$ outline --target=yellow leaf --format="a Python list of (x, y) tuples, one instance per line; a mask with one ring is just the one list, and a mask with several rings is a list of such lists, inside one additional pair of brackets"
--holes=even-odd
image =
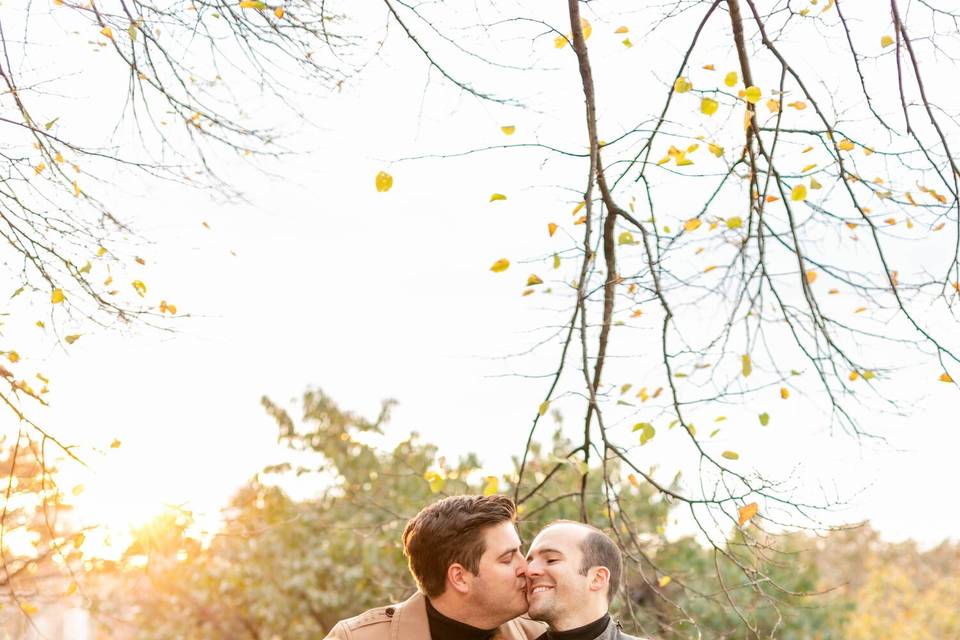
[(572, 211), (571, 215), (575, 215), (584, 208), (586, 203), (582, 201), (576, 205)]
[(855, 370), (852, 370), (848, 376), (849, 381), (854, 381), (858, 379), (860, 376), (859, 372)]
[(26, 602), (21, 602), (20, 607), (23, 613), (28, 616), (32, 616), (37, 614), (39, 610), (38, 607)]
[(658, 581), (658, 587), (663, 588), (669, 584), (672, 580), (671, 576), (667, 575), (663, 575)]
[(823, 187), (822, 186), (815, 178), (811, 177), (810, 180), (810, 188), (816, 190), (820, 189)]
[(549, 409), (550, 401), (548, 400), (541, 403), (538, 408), (538, 412), (540, 416), (545, 416)]
[(578, 225), (586, 223), (587, 218), (586, 214), (574, 221), (574, 225)]
[(97, 257), (101, 257), (107, 253), (107, 249), (102, 246), (98, 248), (97, 253), (96, 252)]
[(689, 159), (684, 156), (685, 157), (679, 157), (676, 162), (677, 167), (678, 166), (687, 166), (692, 165), (695, 163), (693, 161)]
[(494, 263), (490, 268), (490, 270), (496, 273), (499, 273), (504, 271), (508, 268), (510, 264), (508, 260), (504, 258), (501, 258)]
[(122, 443), (119, 439), (115, 439), (110, 443), (110, 448), (115, 449), (120, 447)]
[(73, 335), (68, 335), (64, 338), (65, 340), (68, 344), (72, 344), (78, 340), (81, 336), (80, 334), (71, 334)]
[(560, 268), (561, 264), (561, 262), (560, 258), (558, 254), (554, 254), (553, 257), (553, 267), (555, 270)]
[(872, 370), (867, 370), (862, 373), (864, 379), (869, 380), (875, 378), (875, 374)]
[(568, 42), (567, 36), (560, 35), (555, 38), (554, 43), (555, 48), (560, 49), (566, 46)]
[(717, 268), (716, 265), (710, 265), (704, 269), (703, 273), (707, 273)]
[(779, 200), (779, 197), (771, 195), (767, 195), (765, 198), (765, 202), (770, 203), (775, 202)]
[(735, 460), (739, 459), (739, 454), (735, 452), (727, 450), (721, 453), (722, 457), (731, 460)]
[(880, 42), (882, 48), (888, 47), (894, 44), (894, 39), (889, 35), (883, 35)]
[(952, 383), (953, 381), (952, 377), (947, 373), (944, 373), (939, 376), (938, 380), (942, 382), (948, 383)]
[(39, 174), (45, 170), (46, 166), (44, 162), (40, 162), (39, 164), (34, 167), (35, 173)]
[(622, 42), (623, 45), (628, 48), (632, 48), (633, 45), (629, 38), (625, 38)]
[(768, 110), (773, 113), (778, 113), (781, 107), (779, 101), (774, 99), (769, 99), (766, 103)]
[(445, 484), (445, 479), (439, 474), (433, 471), (429, 471), (424, 474), (424, 478), (429, 484), (431, 492), (436, 493), (442, 490)]
[(738, 508), (738, 522), (741, 527), (758, 513), (758, 505), (755, 503), (751, 503)]
[(487, 476), (485, 482), (482, 492), (483, 495), (488, 496), (496, 494), (499, 492), (499, 484), (497, 476)]
[(692, 85), (685, 77), (681, 76), (676, 79), (674, 86), (674, 91), (677, 93), (686, 93), (692, 89)]
[[(71, 491), (73, 496), (78, 496), (83, 492), (85, 488), (82, 484), (78, 484), (73, 487)], [(81, 536), (84, 534), (77, 534)]]
[(721, 157), (723, 155), (724, 151), (723, 147), (720, 146), (713, 143), (709, 143), (708, 146), (709, 151), (717, 157)]
[(802, 110), (806, 109), (807, 106), (805, 102), (801, 101), (794, 101), (796, 102), (788, 103), (788, 105), (786, 105), (794, 108), (798, 110)]
[(791, 192), (791, 201), (802, 201), (806, 199), (807, 195), (807, 191), (806, 186), (802, 184), (797, 184), (799, 185), (794, 186)]
[(542, 279), (535, 274), (531, 274), (528, 278), (526, 287), (538, 285), (543, 283)]
[(815, 282), (819, 274), (814, 270), (809, 270), (804, 273), (805, 280), (807, 284), (811, 284)]
[(277, 6), (274, 10), (274, 15), (275, 15), (277, 19), (283, 19), (285, 14), (285, 11), (283, 7), (282, 7)]
[(516, 129), (515, 125), (504, 125), (506, 126), (501, 126), (501, 130), (503, 134), (509, 136), (514, 134)]
[(748, 102), (752, 104), (756, 104), (761, 98), (762, 94), (761, 89), (755, 86), (751, 86), (746, 89), (745, 94), (745, 98)]
[(728, 87), (733, 87), (737, 84), (738, 80), (738, 75), (736, 71), (731, 71), (725, 75), (724, 82)]
[(78, 590), (78, 585), (76, 581), (71, 581), (68, 587), (64, 593), (65, 596), (70, 596)]
[(58, 163), (63, 163), (64, 159), (62, 155), (58, 150), (55, 155), (55, 161)]
[(850, 151), (854, 149), (854, 143), (848, 139), (845, 138), (838, 143), (838, 149), (845, 151)]
[(379, 171), (375, 177), (375, 187), (378, 192), (387, 192), (393, 187), (393, 177), (389, 174), (383, 171)]
[(581, 29), (583, 34), (584, 40), (588, 40), (592, 32), (592, 26), (588, 20), (582, 17), (580, 20)]
[(631, 245), (635, 243), (634, 237), (631, 232), (627, 231), (622, 231), (618, 236), (618, 245)]
[(7, 354), (7, 358), (11, 363), (15, 363), (19, 361), (21, 359), (20, 358), (19, 354), (15, 351), (9, 351)]
[(253, 9), (262, 10), (266, 8), (265, 3), (259, 0), (241, 0), (240, 4), (240, 8), (245, 9)]
[(752, 121), (754, 114), (754, 112), (749, 109), (745, 111), (744, 116), (743, 125), (744, 123), (744, 131), (748, 131), (751, 127)]
[(640, 483), (639, 482), (636, 476), (636, 475), (632, 473), (628, 475), (628, 480), (633, 487), (638, 487)]
[(780, 390), (780, 395), (782, 399), (788, 399), (789, 397), (789, 390), (785, 387), (781, 387)]
[(749, 354), (745, 354), (741, 356), (742, 362), (742, 375), (745, 377), (749, 377), (752, 372), (752, 362), (751, 358)]
[(51, 303), (54, 304), (62, 303), (65, 298), (63, 291), (59, 288), (55, 288), (51, 294)]
[(805, 173), (817, 167), (816, 163), (812, 163), (814, 164), (809, 164), (805, 166), (801, 169), (801, 173)]
[(552, 237), (557, 229), (558, 225), (554, 223), (550, 222), (552, 223), (548, 223), (548, 232), (550, 237)]
[(642, 447), (644, 445), (655, 436), (655, 430), (652, 424), (644, 422), (634, 424), (632, 431), (641, 431), (639, 442)]
[(78, 273), (83, 273), (85, 274), (90, 273), (92, 266), (90, 262), (91, 261), (86, 261), (85, 265), (79, 269), (78, 268)]
[(41, 328), (45, 328), (45, 323), (42, 321), (39, 320), (35, 323), (37, 327)]
[(685, 220), (683, 226), (685, 231), (690, 232), (696, 231), (702, 224), (700, 220), (696, 218)]
[(855, 309), (853, 313), (856, 314), (862, 313), (862, 312), (866, 311), (867, 308), (865, 307), (859, 307)]
[(742, 224), (742, 219), (738, 216), (732, 216), (726, 220), (726, 226), (730, 229), (736, 229), (741, 228)]
[(109, 39), (113, 39), (113, 35), (112, 30), (109, 26), (104, 26), (100, 31), (100, 33), (104, 36)]
[(109, 286), (113, 281), (113, 280), (112, 276), (108, 276), (104, 281), (103, 285), (105, 286)]
[(770, 418), (769, 414), (766, 412), (759, 414), (758, 418), (761, 425), (765, 427), (769, 425)]
[(136, 291), (140, 297), (144, 297), (146, 292), (146, 285), (142, 281), (138, 280), (134, 280), (131, 284)]
[(489, 202), (499, 201), (501, 200), (505, 200), (508, 198), (504, 195), (499, 193), (493, 193), (490, 197)]
[(626, 26), (621, 26), (616, 29), (614, 33), (619, 34), (629, 33), (629, 28)]
[(719, 103), (717, 101), (710, 98), (704, 97), (701, 101), (700, 109), (702, 113), (706, 115), (711, 116), (718, 110)]

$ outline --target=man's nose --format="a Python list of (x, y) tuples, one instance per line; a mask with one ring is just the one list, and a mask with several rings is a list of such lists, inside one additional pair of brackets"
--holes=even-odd
[(527, 563), (526, 568), (526, 574), (528, 578), (535, 576), (542, 575), (542, 571), (539, 563), (535, 560)]

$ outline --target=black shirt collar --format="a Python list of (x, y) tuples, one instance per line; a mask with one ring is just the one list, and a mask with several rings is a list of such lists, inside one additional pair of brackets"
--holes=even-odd
[(437, 611), (428, 598), (426, 598), (426, 606), (431, 640), (489, 640), (495, 633), (497, 629), (484, 630), (450, 618)]
[(548, 630), (545, 635), (547, 640), (594, 640), (602, 634), (610, 621), (609, 613), (605, 613), (602, 617), (592, 622), (580, 627), (563, 631)]

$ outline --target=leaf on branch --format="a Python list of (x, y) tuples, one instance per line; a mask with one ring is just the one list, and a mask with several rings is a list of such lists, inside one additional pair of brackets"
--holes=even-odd
[(708, 149), (711, 153), (717, 157), (722, 157), (724, 151), (723, 147), (713, 143), (708, 143)]
[(68, 335), (64, 338), (65, 340), (68, 344), (72, 344), (76, 342), (81, 336), (80, 334), (71, 334), (73, 335)]
[(781, 108), (780, 101), (773, 99), (769, 99), (766, 103), (768, 110), (772, 113), (776, 113), (780, 112)]
[(618, 245), (631, 245), (635, 244), (635, 239), (630, 231), (622, 231), (618, 236)]
[(527, 280), (526, 286), (533, 286), (538, 285), (543, 283), (543, 280), (535, 274), (531, 274)]
[(144, 297), (147, 290), (146, 285), (140, 280), (134, 280), (131, 284), (141, 298)]
[(741, 356), (742, 362), (742, 375), (745, 377), (749, 377), (752, 372), (752, 362), (750, 354), (745, 354)]
[(839, 142), (837, 146), (839, 150), (846, 151), (850, 151), (854, 149), (854, 143), (848, 139), (845, 138)]
[(794, 186), (791, 192), (791, 201), (804, 201), (807, 196), (807, 191), (806, 186), (802, 184), (797, 184), (799, 185)]
[(787, 107), (788, 106), (792, 107), (798, 110), (803, 110), (807, 108), (807, 106), (805, 102), (801, 101), (796, 101), (794, 102), (788, 103)]
[(241, 9), (250, 9), (261, 10), (266, 9), (266, 4), (259, 0), (241, 0), (240, 5), (239, 5)]
[(816, 190), (822, 189), (822, 185), (815, 178), (811, 177), (810, 180), (810, 188)]
[(751, 503), (738, 508), (738, 522), (741, 527), (758, 513), (758, 505), (755, 503)]
[(54, 304), (62, 303), (65, 298), (63, 291), (59, 288), (55, 288), (51, 294), (51, 303)]
[(546, 414), (549, 409), (550, 405), (550, 401), (546, 400), (539, 405), (538, 409), (538, 413), (541, 417), (546, 415)]
[(939, 376), (938, 380), (942, 382), (948, 383), (952, 383), (953, 381), (952, 377), (947, 373), (945, 372)]
[(113, 39), (113, 35), (112, 30), (109, 26), (104, 26), (100, 31), (101, 34), (107, 38), (112, 40)]
[(429, 487), (432, 493), (437, 493), (441, 491), (445, 485), (445, 478), (436, 472), (431, 471), (427, 471), (423, 477), (429, 483)]
[(22, 601), (20, 604), (20, 608), (23, 613), (28, 616), (36, 615), (39, 611), (38, 607), (28, 602)]
[(724, 79), (724, 83), (729, 87), (734, 87), (738, 82), (738, 73), (735, 71), (731, 71), (726, 74)]
[(623, 45), (628, 48), (632, 48), (634, 46), (633, 45), (629, 38), (625, 38), (622, 42)]
[(576, 205), (572, 211), (571, 215), (575, 215), (585, 207), (585, 201), (582, 201)]
[(728, 229), (737, 229), (742, 227), (742, 219), (738, 216), (732, 216), (726, 220), (726, 225)]
[(629, 32), (629, 28), (626, 26), (621, 26), (616, 29), (614, 33), (617, 34), (624, 34)]
[(498, 273), (505, 271), (510, 266), (510, 262), (506, 258), (501, 258), (494, 263), (490, 268), (491, 271)]
[(815, 270), (809, 270), (805, 272), (804, 277), (807, 284), (811, 284), (817, 280), (818, 274)]
[(889, 35), (882, 35), (880, 42), (881, 47), (884, 48), (888, 47), (894, 44), (894, 39)]
[(722, 457), (731, 460), (739, 460), (739, 454), (733, 451), (728, 450), (721, 453)]
[(655, 436), (655, 430), (652, 424), (644, 422), (634, 424), (632, 431), (641, 431), (639, 440), (642, 447), (644, 445)]
[(745, 98), (749, 103), (754, 104), (758, 103), (762, 96), (762, 92), (760, 88), (755, 86), (749, 86), (745, 91)]
[(690, 83), (685, 77), (681, 76), (675, 80), (674, 87), (674, 91), (677, 93), (685, 93), (690, 91), (693, 87), (692, 83)]
[(554, 236), (556, 229), (557, 231), (558, 226), (557, 224), (550, 222), (552, 223), (548, 223), (548, 232), (550, 237)]
[(663, 575), (658, 581), (658, 585), (661, 589), (667, 586), (672, 580), (671, 576), (667, 575)]
[(719, 104), (716, 100), (710, 98), (704, 97), (701, 101), (700, 109), (702, 113), (708, 116), (712, 116), (717, 112)]
[(560, 268), (561, 264), (561, 261), (559, 255), (555, 253), (554, 255), (553, 253), (553, 267), (555, 270)]
[(393, 176), (383, 171), (379, 171), (375, 177), (375, 187), (378, 192), (387, 192), (393, 187)]
[(285, 9), (279, 6), (274, 9), (274, 15), (275, 15), (277, 19), (283, 19), (285, 14)]
[(690, 232), (696, 231), (701, 225), (701, 221), (697, 218), (693, 218), (685, 221), (683, 225), (685, 231)]

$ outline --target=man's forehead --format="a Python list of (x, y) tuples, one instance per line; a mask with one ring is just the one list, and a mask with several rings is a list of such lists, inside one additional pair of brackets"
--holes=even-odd
[(549, 526), (538, 534), (530, 546), (529, 553), (543, 552), (548, 549), (568, 554), (579, 549), (579, 543), (590, 532), (587, 528), (574, 523), (558, 523)]
[(520, 539), (515, 527), (512, 522), (506, 521), (486, 528), (484, 532), (485, 539), (488, 547), (492, 547), (491, 550), (498, 552), (504, 551), (510, 548), (516, 548), (520, 546)]

